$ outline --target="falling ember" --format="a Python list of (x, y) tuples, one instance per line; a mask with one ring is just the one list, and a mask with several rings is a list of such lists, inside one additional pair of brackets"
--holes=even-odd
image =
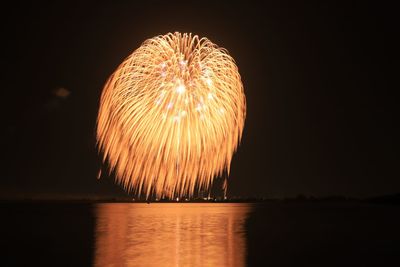
[(190, 197), (197, 191), (209, 190), (215, 176), (221, 176), (225, 171), (229, 174), (232, 156), (241, 138), (246, 114), (246, 102), (240, 75), (233, 59), (226, 50), (217, 46), (206, 38), (200, 38), (196, 35), (176, 33), (169, 34), (148, 39), (121, 64), (108, 80), (102, 92), (97, 124), (97, 138), (99, 150), (103, 153), (103, 161), (108, 161), (111, 171), (115, 171), (116, 182), (122, 185), (127, 191), (148, 197), (154, 195), (158, 198), (166, 197), (172, 199), (185, 196)]
[(223, 187), (224, 193), (224, 199), (228, 198), (227, 197), (227, 189), (228, 185), (227, 182), (227, 178), (225, 178), (223, 184), (222, 189)]

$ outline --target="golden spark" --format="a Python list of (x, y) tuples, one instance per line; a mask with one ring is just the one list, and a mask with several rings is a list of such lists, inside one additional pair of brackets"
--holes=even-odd
[(242, 82), (235, 62), (225, 49), (219, 47), (206, 38), (200, 38), (196, 35), (176, 32), (148, 39), (124, 61), (110, 77), (104, 87), (101, 97), (97, 123), (97, 134), (98, 148), (103, 154), (103, 161), (108, 161), (110, 172), (115, 171), (116, 182), (120, 184), (129, 192), (133, 192), (139, 195), (144, 194), (147, 198), (153, 195), (159, 198), (166, 197), (172, 199), (185, 196), (192, 197), (196, 191), (208, 191), (212, 184), (214, 177), (229, 173), (231, 160), (242, 135), (246, 113), (246, 102)]

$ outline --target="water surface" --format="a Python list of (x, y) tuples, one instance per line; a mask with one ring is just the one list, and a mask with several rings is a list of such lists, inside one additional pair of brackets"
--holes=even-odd
[(161, 203), (157, 204), (121, 203), (86, 204), (82, 203), (0, 203), (0, 266), (105, 267), (151, 266), (291, 266), (396, 266), (393, 262), (400, 262), (400, 206), (390, 205), (377, 205), (366, 203), (294, 203), (272, 202), (263, 204), (181, 203)]

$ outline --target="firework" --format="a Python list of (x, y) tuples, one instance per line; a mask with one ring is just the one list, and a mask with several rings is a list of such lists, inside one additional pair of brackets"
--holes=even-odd
[(246, 114), (246, 103), (241, 79), (235, 62), (225, 49), (219, 47), (206, 38), (200, 38), (196, 35), (176, 33), (163, 35), (148, 39), (124, 61), (110, 77), (104, 87), (101, 97), (97, 123), (97, 134), (98, 148), (103, 154), (103, 161), (108, 162), (110, 172), (115, 171), (116, 182), (120, 184), (128, 191), (140, 195), (172, 198), (185, 196), (192, 197), (195, 191), (208, 191), (214, 178), (229, 173), (232, 156), (241, 138)]

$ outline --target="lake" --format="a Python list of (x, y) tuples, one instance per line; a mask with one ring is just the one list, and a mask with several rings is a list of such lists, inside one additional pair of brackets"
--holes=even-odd
[(1, 203), (1, 266), (92, 266), (96, 267), (165, 266), (362, 266), (385, 266), (400, 258), (400, 206), (390, 206), (361, 203), (293, 203), (273, 202), (261, 204), (241, 203), (105, 203), (92, 204), (72, 203)]

